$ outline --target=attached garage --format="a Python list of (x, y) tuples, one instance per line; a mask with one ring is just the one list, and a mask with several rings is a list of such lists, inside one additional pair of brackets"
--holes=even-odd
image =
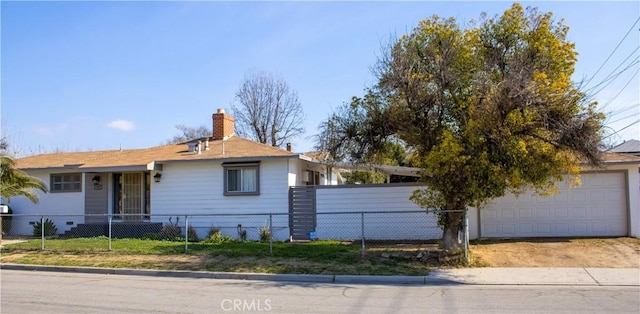
[(480, 237), (504, 238), (523, 237), (566, 237), (589, 236), (629, 236), (628, 184), (626, 171), (611, 171), (609, 172), (588, 172), (581, 175), (581, 185), (577, 187), (569, 187), (566, 181), (556, 183), (560, 193), (547, 197), (538, 196), (529, 192), (516, 197), (511, 194), (493, 201), (480, 211)]

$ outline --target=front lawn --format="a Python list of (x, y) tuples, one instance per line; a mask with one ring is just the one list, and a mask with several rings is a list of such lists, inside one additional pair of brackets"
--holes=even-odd
[[(400, 251), (392, 245), (373, 246), (363, 258), (360, 242), (318, 241), (303, 243), (273, 242), (273, 254), (269, 253), (270, 243), (250, 241), (241, 242), (207, 243), (203, 242), (189, 243), (185, 254), (185, 242), (141, 239), (113, 239), (109, 250), (109, 241), (106, 237), (62, 239), (46, 239), (45, 250), (41, 252), (41, 243), (39, 239), (7, 245), (2, 249), (1, 262), (26, 264), (126, 268), (169, 269), (246, 272), (275, 273), (323, 274), (409, 275), (427, 275), (430, 265), (410, 258), (383, 258), (379, 252), (391, 253)], [(424, 250), (426, 246), (416, 244), (411, 247), (410, 251)], [(406, 253), (408, 249), (404, 245), (401, 251)]]

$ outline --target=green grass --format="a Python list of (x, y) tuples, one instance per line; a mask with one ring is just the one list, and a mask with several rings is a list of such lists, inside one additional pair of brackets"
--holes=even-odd
[(273, 254), (269, 253), (269, 243), (252, 241), (219, 243), (189, 243), (185, 254), (185, 242), (138, 239), (113, 239), (111, 243), (112, 250), (108, 251), (109, 241), (105, 236), (94, 238), (62, 239), (45, 239), (45, 250), (41, 252), (41, 243), (39, 239), (8, 245), (2, 249), (2, 261), (14, 263), (71, 266), (116, 267), (162, 269), (279, 273), (326, 274), (426, 275), (429, 268), (423, 263), (409, 260), (383, 259), (376, 252), (362, 258), (360, 243), (329, 241), (317, 241), (306, 243), (273, 242)]
[[(329, 261), (341, 256), (346, 255), (360, 254), (360, 246), (336, 241), (319, 241), (307, 243), (295, 243), (273, 242), (273, 254), (269, 254), (269, 243), (250, 241), (241, 242), (236, 241), (225, 243), (188, 243), (187, 254), (198, 255), (206, 254), (215, 255), (224, 255), (230, 257), (239, 257), (248, 256), (257, 257), (302, 258), (307, 260), (320, 262)], [(177, 241), (167, 241), (139, 239), (112, 239), (111, 250), (120, 253), (164, 255), (185, 254), (185, 243)], [(59, 252), (98, 252), (110, 250), (107, 237), (96, 237), (94, 238), (60, 239), (51, 239), (45, 240), (45, 250)], [(9, 245), (3, 251), (10, 252), (18, 250), (35, 251), (41, 250), (41, 243), (39, 239), (34, 239), (25, 242)]]

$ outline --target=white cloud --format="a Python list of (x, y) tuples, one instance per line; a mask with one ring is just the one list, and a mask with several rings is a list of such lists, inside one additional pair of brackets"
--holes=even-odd
[(110, 128), (118, 129), (124, 131), (129, 131), (134, 129), (134, 123), (130, 121), (119, 119), (120, 120), (115, 120), (108, 123), (107, 126)]

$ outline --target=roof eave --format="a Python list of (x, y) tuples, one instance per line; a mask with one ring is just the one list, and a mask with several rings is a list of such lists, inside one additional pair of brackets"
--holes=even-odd
[(205, 158), (183, 159), (177, 159), (159, 160), (153, 162), (159, 165), (171, 163), (199, 162), (226, 161), (236, 162), (249, 161), (262, 160), (281, 159), (285, 159), (298, 158), (299, 154), (291, 154), (293, 155), (273, 156), (257, 156), (235, 157), (226, 157), (222, 158), (218, 157), (214, 158)]
[(23, 168), (17, 168), (24, 171), (52, 171), (85, 172), (115, 172), (138, 171), (144, 171), (148, 170), (147, 165), (128, 165), (126, 166), (104, 166), (82, 167), (45, 167)]

